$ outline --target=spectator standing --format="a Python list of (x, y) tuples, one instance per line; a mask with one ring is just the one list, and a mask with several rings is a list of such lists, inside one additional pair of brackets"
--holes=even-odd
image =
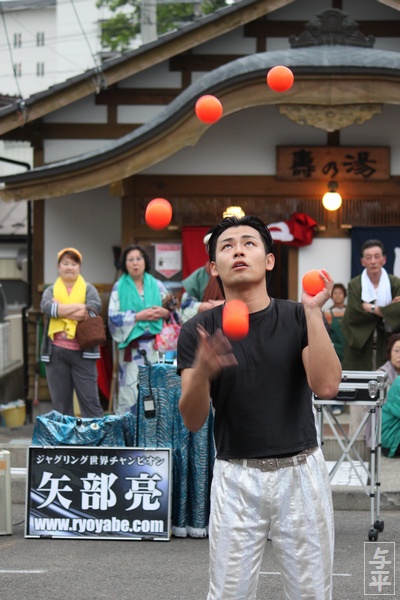
[(400, 374), (400, 333), (398, 334), (392, 334), (389, 339), (387, 350), (387, 361), (378, 369), (388, 373), (388, 381), (389, 387)]
[[(352, 279), (348, 286), (348, 294), (347, 307), (342, 322), (342, 330), (345, 340), (344, 356), (342, 364), (344, 370), (355, 370), (374, 371), (385, 362), (388, 340), (391, 333), (400, 331), (400, 279), (393, 275), (388, 274), (384, 267), (386, 263), (386, 257), (383, 244), (380, 240), (370, 239), (363, 244), (361, 250), (361, 263), (364, 268), (362, 274)], [(354, 433), (363, 417), (365, 407), (352, 405), (350, 409), (350, 436)]]
[(361, 251), (361, 263), (364, 268), (362, 274), (352, 279), (348, 286), (348, 294), (347, 307), (342, 322), (342, 329), (345, 341), (343, 368), (347, 370), (376, 370), (386, 359), (387, 344), (390, 333), (400, 331), (400, 279), (393, 275), (389, 275), (384, 268), (386, 257), (384, 247), (380, 240), (369, 240), (363, 244)]
[(138, 392), (138, 366), (144, 364), (144, 355), (150, 363), (158, 361), (158, 355), (154, 348), (156, 334), (161, 332), (164, 320), (169, 321), (172, 311), (175, 319), (179, 323), (179, 314), (173, 310), (177, 303), (172, 294), (168, 292), (163, 283), (150, 274), (151, 265), (149, 257), (143, 248), (138, 245), (130, 245), (123, 252), (121, 256), (121, 268), (123, 273), (120, 278), (114, 285), (111, 293), (108, 312), (109, 331), (112, 337), (118, 344), (118, 404), (116, 409), (117, 415), (133, 409), (135, 412)]
[(89, 309), (101, 314), (101, 301), (98, 293), (93, 285), (85, 281), (80, 273), (82, 260), (82, 255), (77, 249), (69, 247), (59, 251), (57, 257), (58, 262), (57, 267), (59, 275), (54, 284), (44, 290), (41, 302), (41, 309), (45, 317), (45, 328), (41, 351), (41, 359), (45, 365), (47, 381), (54, 409), (63, 414), (73, 416), (73, 393), (75, 388), (82, 418), (103, 417), (103, 410), (100, 403), (98, 390), (96, 361), (100, 358), (100, 352), (98, 347), (82, 351), (76, 339), (76, 329), (78, 322), (89, 318)]

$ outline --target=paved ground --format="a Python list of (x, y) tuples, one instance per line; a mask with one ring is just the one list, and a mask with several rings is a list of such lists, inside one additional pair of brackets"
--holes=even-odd
[[(25, 538), (25, 495), (23, 491), (12, 503), (12, 534), (0, 536), (0, 596), (2, 600), (55, 600), (82, 600), (118, 598), (126, 600), (205, 600), (208, 586), (208, 539), (174, 538), (167, 542), (92, 540), (42, 540)], [(383, 595), (371, 595), (365, 561), (365, 554), (371, 520), (369, 497), (361, 489), (347, 488), (333, 488), (336, 538), (333, 600), (362, 600), (367, 592), (374, 599)], [(381, 458), (381, 508), (380, 517), (384, 522), (384, 530), (373, 544), (391, 551), (400, 537), (400, 459)], [(273, 553), (273, 542), (268, 542), (262, 565), (257, 600), (284, 600), (281, 575)], [(32, 437), (33, 423), (11, 430), (0, 425), (0, 449), (18, 450), (24, 455)], [(389, 597), (400, 598), (400, 588), (396, 591), (392, 585)]]
[[(168, 542), (131, 541), (24, 539), (24, 507), (20, 504), (13, 507), (13, 535), (0, 537), (0, 596), (2, 600), (108, 600), (206, 600), (208, 585), (208, 539), (173, 538)], [(335, 511), (336, 546), (335, 550), (333, 600), (361, 600), (374, 589), (367, 586), (372, 582), (371, 569), (364, 557), (364, 552), (371, 549), (371, 544), (367, 544), (368, 515), (363, 511)], [(262, 563), (257, 600), (284, 600), (281, 574), (273, 553), (273, 542), (268, 542)], [(400, 511), (392, 511), (385, 516), (385, 527), (377, 542), (372, 543), (373, 552), (376, 548), (387, 549), (393, 555), (394, 542), (399, 541), (400, 521)], [(400, 598), (399, 560), (397, 562), (397, 591), (395, 587), (393, 564), (389, 574), (390, 587), (383, 590), (393, 598)], [(381, 595), (367, 596), (377, 600)]]

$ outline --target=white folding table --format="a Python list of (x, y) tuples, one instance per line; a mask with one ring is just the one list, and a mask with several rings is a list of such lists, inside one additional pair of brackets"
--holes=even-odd
[[(331, 399), (321, 399), (313, 393), (313, 403), (316, 408), (322, 448), (324, 443), (324, 420), (328, 424), (341, 450), (341, 454), (339, 458), (334, 464), (329, 473), (331, 482), (344, 461), (348, 461), (351, 470), (357, 478), (362, 488), (370, 498), (371, 524), (368, 534), (369, 541), (376, 541), (380, 532), (384, 530), (384, 523), (380, 518), (380, 484), (381, 438), (381, 409), (386, 400), (388, 386), (387, 373), (382, 371), (342, 371), (342, 378), (337, 396)], [(354, 405), (368, 407), (350, 439), (337, 418), (332, 411), (334, 405)], [(364, 427), (370, 427), (370, 461), (367, 465), (355, 447), (355, 443)], [(360, 470), (367, 475), (367, 485), (360, 475)]]

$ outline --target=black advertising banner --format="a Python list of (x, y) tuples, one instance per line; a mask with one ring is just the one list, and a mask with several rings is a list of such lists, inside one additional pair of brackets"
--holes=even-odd
[(167, 542), (170, 538), (171, 520), (171, 449), (165, 448), (150, 449), (144, 448), (67, 446), (49, 447), (29, 446), (25, 537), (137, 540), (148, 539)]

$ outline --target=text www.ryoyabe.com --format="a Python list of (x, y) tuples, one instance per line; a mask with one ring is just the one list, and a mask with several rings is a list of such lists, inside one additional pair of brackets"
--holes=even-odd
[(164, 530), (164, 524), (162, 520), (140, 520), (138, 519), (131, 521), (127, 519), (119, 519), (115, 517), (108, 519), (50, 518), (34, 517), (34, 528), (36, 532), (61, 532), (94, 533), (98, 534), (103, 533), (162, 533)]

